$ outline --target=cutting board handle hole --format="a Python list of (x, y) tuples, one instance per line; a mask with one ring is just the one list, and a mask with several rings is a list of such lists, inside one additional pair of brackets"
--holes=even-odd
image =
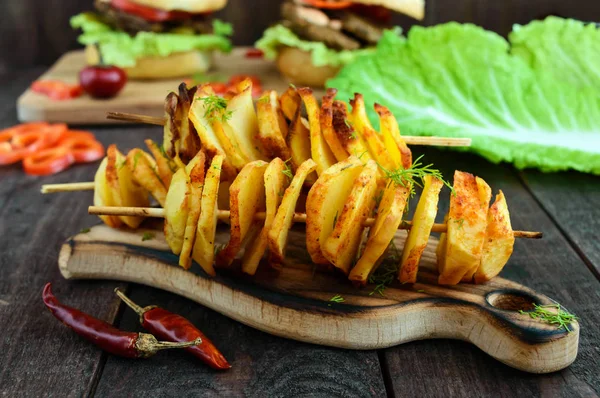
[(486, 297), (488, 304), (495, 308), (508, 311), (529, 311), (534, 309), (534, 303), (539, 302), (535, 297), (527, 293), (516, 290), (500, 290), (489, 293)]

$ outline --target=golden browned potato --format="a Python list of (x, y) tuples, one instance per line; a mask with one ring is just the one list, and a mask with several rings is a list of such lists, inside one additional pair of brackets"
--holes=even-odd
[(442, 181), (430, 175), (423, 177), (423, 190), (414, 215), (412, 225), (403, 249), (399, 275), (399, 279), (401, 283), (415, 283), (420, 260), (423, 252), (428, 243), (432, 227), (435, 221), (438, 209), (439, 194), (443, 186)]
[(380, 131), (385, 146), (392, 160), (396, 166), (395, 168), (401, 167), (407, 169), (411, 167), (412, 163), (412, 153), (402, 138), (400, 132), (397, 121), (391, 112), (387, 107), (375, 103), (374, 107), (379, 116), (380, 124)]
[(301, 116), (301, 109), (298, 107), (296, 115), (291, 124), (289, 130), (286, 140), (287, 145), (290, 150), (291, 160), (293, 170), (297, 170), (300, 165), (305, 161), (311, 158), (310, 129), (307, 120)]
[[(212, 124), (213, 121), (227, 119), (228, 115), (226, 108), (225, 100), (215, 95), (214, 92), (210, 86), (203, 86), (199, 91), (192, 104), (189, 114), (189, 118), (193, 123), (198, 134), (204, 151), (209, 158), (219, 155), (223, 156), (223, 178), (227, 179), (231, 179), (237, 174), (237, 170), (233, 165), (232, 160), (227, 156), (231, 155), (225, 151), (220, 139), (224, 137), (219, 137)], [(229, 147), (229, 151), (233, 153), (233, 149)]]
[(157, 200), (160, 205), (164, 207), (167, 191), (167, 190), (157, 172), (157, 167), (156, 163), (152, 157), (140, 149), (134, 148), (126, 155), (126, 164), (132, 174), (135, 181), (145, 189)]
[(268, 244), (268, 235), (274, 219), (284, 194), (285, 189), (289, 183), (289, 178), (283, 173), (286, 168), (285, 163), (279, 158), (275, 158), (269, 164), (265, 171), (264, 180), (266, 203), (266, 218), (262, 229), (258, 237), (251, 242), (247, 247), (242, 262), (242, 271), (247, 274), (254, 275), (265, 252)]
[(333, 229), (331, 233), (325, 241), (321, 241), (321, 249), (325, 258), (331, 262), (335, 267), (341, 270), (347, 275), (349, 272), (358, 249), (358, 245), (364, 226), (364, 222), (371, 212), (375, 204), (375, 194), (377, 186), (377, 177), (378, 169), (377, 164), (373, 161), (369, 161), (364, 167), (362, 171), (354, 182), (352, 189), (341, 211), (332, 223)]
[(320, 119), (320, 110), (317, 101), (313, 95), (313, 91), (309, 88), (299, 88), (298, 92), (304, 103), (307, 111), (309, 122), (310, 132), (311, 157), (317, 165), (317, 174), (320, 175), (327, 169), (336, 163), (336, 159), (324, 138), (321, 130)]
[[(107, 153), (106, 180), (114, 205), (121, 207), (149, 207), (149, 197), (148, 192), (134, 181), (132, 173), (126, 165), (126, 159), (118, 150), (115, 144), (108, 146)], [(144, 217), (132, 216), (118, 216), (129, 227), (135, 229), (143, 222)]]
[(484, 185), (478, 182), (474, 175), (456, 170), (454, 177), (454, 189), (455, 193), (451, 195), (447, 225), (446, 246), (441, 254), (445, 257), (443, 262), (438, 262), (440, 273), (439, 284), (453, 285), (461, 282), (469, 273), (473, 274), (481, 262), (482, 251), (486, 230), (488, 204), (482, 203), (480, 189)]
[(313, 172), (316, 168), (316, 163), (311, 159), (304, 162), (298, 169), (292, 180), (291, 184), (285, 191), (283, 199), (274, 219), (268, 234), (268, 241), (270, 253), (271, 264), (276, 267), (283, 262), (286, 243), (287, 243), (288, 233), (292, 225), (297, 202), (305, 180), (309, 174)]
[[(105, 157), (100, 164), (94, 179), (94, 197), (93, 202), (95, 206), (115, 206), (111, 193), (106, 180), (106, 167), (109, 159)], [(107, 225), (113, 228), (118, 228), (123, 224), (118, 216), (114, 216), (100, 215), (99, 218)]]
[(347, 104), (341, 101), (335, 100), (333, 106), (333, 123), (334, 131), (339, 141), (346, 152), (359, 158), (364, 163), (372, 159), (366, 146), (356, 132), (350, 116), (347, 112)]
[(265, 191), (263, 183), (265, 173), (268, 163), (259, 160), (247, 164), (240, 172), (233, 182), (230, 188), (230, 218), (231, 230), (230, 239), (227, 245), (217, 256), (217, 264), (220, 266), (229, 266), (241, 249), (246, 237), (251, 235), (250, 233), (251, 227), (258, 227), (261, 223), (254, 221), (255, 213), (265, 210)]
[(164, 148), (159, 148), (157, 144), (153, 141), (149, 139), (146, 139), (145, 142), (148, 148), (151, 152), (155, 160), (157, 167), (157, 172), (162, 181), (164, 186), (168, 189), (173, 175), (178, 168), (175, 163), (167, 154)]
[(221, 169), (223, 158), (220, 154), (213, 158), (207, 171), (206, 172), (204, 184), (202, 191), (201, 203), (200, 207), (201, 211), (198, 219), (196, 235), (193, 248), (192, 257), (204, 270), (208, 274), (212, 276), (216, 275), (213, 264), (215, 255), (215, 240), (218, 217), (217, 197), (219, 192)]
[(185, 235), (185, 231), (189, 212), (189, 204), (190, 186), (189, 179), (184, 168), (180, 168), (174, 175), (166, 197), (164, 209), (165, 213), (165, 221), (164, 230), (166, 241), (174, 254), (179, 255), (181, 252)]
[(201, 202), (205, 176), (205, 155), (201, 150), (188, 164), (185, 169), (189, 179), (189, 184), (190, 194), (188, 200), (188, 216), (186, 222), (183, 244), (179, 260), (179, 265), (186, 269), (190, 269), (192, 262), (192, 250), (194, 245), (199, 217), (201, 212)]
[(370, 229), (368, 239), (360, 259), (350, 272), (349, 279), (355, 283), (362, 286), (367, 283), (369, 275), (375, 271), (378, 264), (378, 260), (384, 255), (387, 249), (394, 238), (402, 219), (409, 194), (409, 189), (390, 180), (384, 189), (378, 209), (374, 225)]
[(301, 107), (302, 101), (300, 97), (295, 88), (291, 86), (280, 96), (281, 109), (284, 115), (289, 121), (293, 121), (299, 108)]
[(338, 162), (344, 160), (350, 155), (343, 146), (336, 133), (333, 124), (333, 103), (337, 90), (330, 88), (327, 92), (322, 101), (320, 117), (321, 129), (325, 140)]
[(314, 264), (330, 264), (329, 260), (324, 256), (321, 247), (321, 242), (325, 242), (333, 230), (335, 222), (344, 208), (345, 203), (352, 190), (354, 182), (363, 169), (362, 163), (356, 156), (351, 156), (346, 160), (333, 165), (322, 173), (310, 190), (306, 202), (306, 242), (307, 250)]
[(269, 158), (279, 157), (286, 160), (290, 158), (291, 154), (285, 140), (288, 134), (288, 126), (280, 107), (276, 91), (269, 91), (265, 91), (256, 103), (257, 108), (258, 128), (259, 132), (256, 138), (261, 143)]
[(251, 79), (245, 79), (237, 85), (238, 93), (229, 100), (227, 104), (226, 113), (231, 116), (222, 124), (226, 134), (233, 140), (237, 141), (237, 147), (248, 161), (263, 160), (267, 159), (261, 144), (255, 138), (259, 131), (258, 126), (258, 122), (252, 96), (252, 83)]
[(502, 191), (500, 191), (496, 198), (494, 203), (489, 210), (487, 216), (487, 224), (485, 241), (483, 247), (483, 253), (480, 265), (474, 275), (474, 279), (475, 283), (482, 283), (491, 279), (500, 273), (512, 254), (515, 239), (510, 220), (510, 217), (506, 201)]
[(357, 134), (369, 151), (371, 158), (375, 160), (378, 164), (388, 170), (396, 170), (399, 166), (392, 159), (379, 135), (373, 128), (367, 116), (363, 95), (359, 94), (355, 94), (354, 98), (351, 102), (352, 110), (352, 115), (351, 119), (353, 124), (354, 129)]

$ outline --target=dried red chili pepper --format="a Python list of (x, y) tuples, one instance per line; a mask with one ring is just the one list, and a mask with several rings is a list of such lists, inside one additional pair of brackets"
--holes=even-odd
[(183, 317), (156, 306), (148, 306), (143, 308), (136, 304), (116, 287), (115, 293), (132, 309), (140, 316), (140, 322), (144, 328), (153, 334), (165, 340), (177, 342), (198, 338), (202, 338), (202, 344), (184, 349), (192, 354), (214, 369), (221, 370), (231, 369), (231, 366), (210, 340), (188, 320)]
[(202, 340), (198, 338), (184, 343), (160, 342), (151, 334), (121, 331), (108, 323), (93, 317), (79, 310), (64, 305), (52, 294), (51, 283), (46, 283), (43, 292), (43, 301), (52, 314), (64, 324), (81, 336), (106, 351), (115, 355), (130, 358), (145, 358), (153, 355), (159, 350), (173, 348), (184, 348), (201, 344)]

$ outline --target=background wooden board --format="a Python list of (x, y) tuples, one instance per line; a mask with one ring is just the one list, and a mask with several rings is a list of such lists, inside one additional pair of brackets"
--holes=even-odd
[[(596, 267), (600, 265), (593, 244), (598, 209), (591, 206), (585, 211), (558, 202), (547, 212), (536, 199), (545, 195), (548, 202), (558, 198), (582, 204), (599, 202), (598, 192), (581, 185), (600, 186), (600, 178), (573, 173), (547, 174), (525, 171), (522, 178), (512, 167), (493, 165), (475, 155), (441, 150), (412, 148), (416, 156), (422, 153), (447, 175), (456, 168), (476, 173), (486, 179), (495, 190), (503, 189), (507, 196), (515, 229), (540, 229), (546, 236), (534, 246), (520, 244), (501, 275), (557, 299), (581, 318), (580, 350), (577, 359), (568, 369), (548, 375), (530, 375), (501, 364), (470, 344), (448, 340), (414, 342), (384, 350), (361, 352), (316, 346), (274, 337), (240, 324), (178, 295), (135, 284), (122, 284), (133, 298), (143, 304), (154, 303), (192, 319), (226, 353), (234, 368), (227, 373), (217, 373), (192, 360), (184, 353), (171, 351), (146, 361), (125, 360), (103, 354), (56, 322), (40, 302), (41, 289), (46, 282), (53, 282), (56, 294), (67, 303), (90, 312), (124, 329), (141, 331), (137, 315), (123, 309), (113, 292), (116, 283), (108, 281), (65, 281), (56, 267), (58, 252), (63, 241), (73, 234), (98, 222), (96, 218), (87, 215), (87, 207), (92, 201), (92, 192), (39, 196), (41, 184), (92, 180), (97, 164), (81, 165), (54, 176), (41, 178), (26, 176), (18, 165), (0, 168), (0, 321), (4, 327), (0, 345), (0, 396), (122, 396), (185, 395), (218, 396), (244, 395), (250, 397), (279, 396), (336, 396), (361, 397), (411, 396), (477, 397), (486, 396), (521, 397), (596, 397), (600, 395), (600, 337), (597, 332), (600, 319), (597, 305), (600, 300), (600, 283), (586, 266), (585, 257)], [(16, 123), (16, 98), (45, 67), (0, 75), (0, 129)], [(104, 144), (117, 143), (123, 151), (142, 145), (144, 138), (161, 139), (160, 127), (123, 125), (91, 128)], [(447, 190), (440, 203), (440, 214), (447, 210)], [(566, 237), (576, 235), (580, 238), (569, 241)]]
[[(50, 65), (63, 54), (68, 51), (79, 47), (76, 41), (78, 33), (69, 27), (69, 18), (75, 14), (93, 9), (93, 0), (45, 0), (42, 7), (39, 0), (2, 0), (0, 4), (0, 13), (3, 17), (2, 34), (0, 38), (0, 72), (38, 65)], [(426, 16), (424, 21), (420, 22), (398, 14), (393, 21), (406, 30), (414, 24), (432, 25), (448, 21), (471, 22), (505, 35), (510, 31), (514, 23), (524, 23), (550, 15), (576, 18), (586, 21), (600, 21), (600, 2), (593, 0), (513, 0), (509, 1), (487, 0), (426, 0)], [(269, 25), (275, 23), (279, 18), (279, 6), (282, 0), (229, 0), (227, 7), (215, 14), (218, 18), (231, 22), (235, 27), (233, 42), (237, 45), (252, 45)]]
[[(56, 101), (27, 89), (18, 100), (18, 116), (21, 121), (37, 121), (62, 122), (72, 124), (113, 124), (117, 122), (106, 118), (106, 111), (133, 113), (154, 116), (164, 116), (164, 99), (169, 92), (176, 91), (183, 79), (154, 80), (131, 80), (117, 97), (106, 100), (97, 100), (85, 95), (72, 100), (62, 101)], [(264, 59), (249, 59), (245, 57), (247, 48), (236, 48), (229, 54), (215, 54), (213, 70), (202, 77), (210, 81), (227, 81), (231, 76), (240, 74), (255, 75), (259, 77), (264, 89), (274, 89), (281, 93), (288, 87), (288, 83), (283, 79), (276, 69), (273, 63)], [(78, 82), (78, 74), (85, 64), (85, 59), (82, 51), (74, 51), (64, 55), (56, 64), (40, 77), (40, 79), (55, 79), (73, 83)]]

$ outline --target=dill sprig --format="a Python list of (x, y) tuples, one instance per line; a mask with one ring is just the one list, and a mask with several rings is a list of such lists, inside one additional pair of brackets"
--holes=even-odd
[(579, 318), (565, 310), (558, 304), (544, 305), (540, 305), (533, 303), (534, 309), (533, 311), (526, 311), (520, 310), (520, 314), (528, 315), (533, 319), (537, 319), (550, 324), (556, 325), (558, 329), (565, 329), (568, 333), (572, 332), (568, 325), (573, 321), (579, 320)]
[(424, 165), (421, 161), (424, 155), (420, 155), (413, 163), (410, 168), (405, 169), (401, 168), (394, 170), (389, 170), (378, 163), (379, 168), (383, 171), (385, 177), (389, 179), (395, 183), (404, 187), (410, 187), (410, 196), (414, 197), (416, 193), (414, 186), (418, 186), (423, 189), (423, 178), (429, 175), (441, 180), (453, 193), (454, 190), (451, 184), (443, 178), (442, 174), (438, 169), (434, 169), (432, 164)]
[(399, 265), (399, 261), (401, 257), (401, 253), (393, 241), (391, 241), (387, 251), (390, 251), (390, 246), (393, 251), (390, 257), (383, 261), (383, 262), (379, 268), (369, 276), (368, 282), (375, 285), (374, 289), (368, 295), (372, 295), (376, 293), (383, 296), (386, 288), (388, 286), (395, 280), (398, 273)]
[(345, 299), (341, 296), (337, 294), (334, 296), (329, 300), (330, 302), (341, 303), (345, 301)]
[(335, 225), (336, 226), (339, 214), (339, 213), (340, 212), (336, 211), (333, 221), (333, 225), (332, 228), (335, 229)]
[(282, 173), (286, 176), (291, 180), (294, 176), (290, 166), (289, 163), (290, 161), (291, 163), (291, 158), (284, 162), (285, 167), (286, 168), (282, 170)]
[(232, 111), (228, 111), (226, 110), (228, 102), (225, 98), (220, 97), (217, 95), (211, 95), (204, 97), (198, 98), (205, 103), (205, 110), (204, 117), (210, 122), (218, 121), (225, 122), (231, 119)]
[(154, 238), (154, 234), (150, 232), (144, 232), (144, 233), (142, 237), (142, 241), (152, 240)]

